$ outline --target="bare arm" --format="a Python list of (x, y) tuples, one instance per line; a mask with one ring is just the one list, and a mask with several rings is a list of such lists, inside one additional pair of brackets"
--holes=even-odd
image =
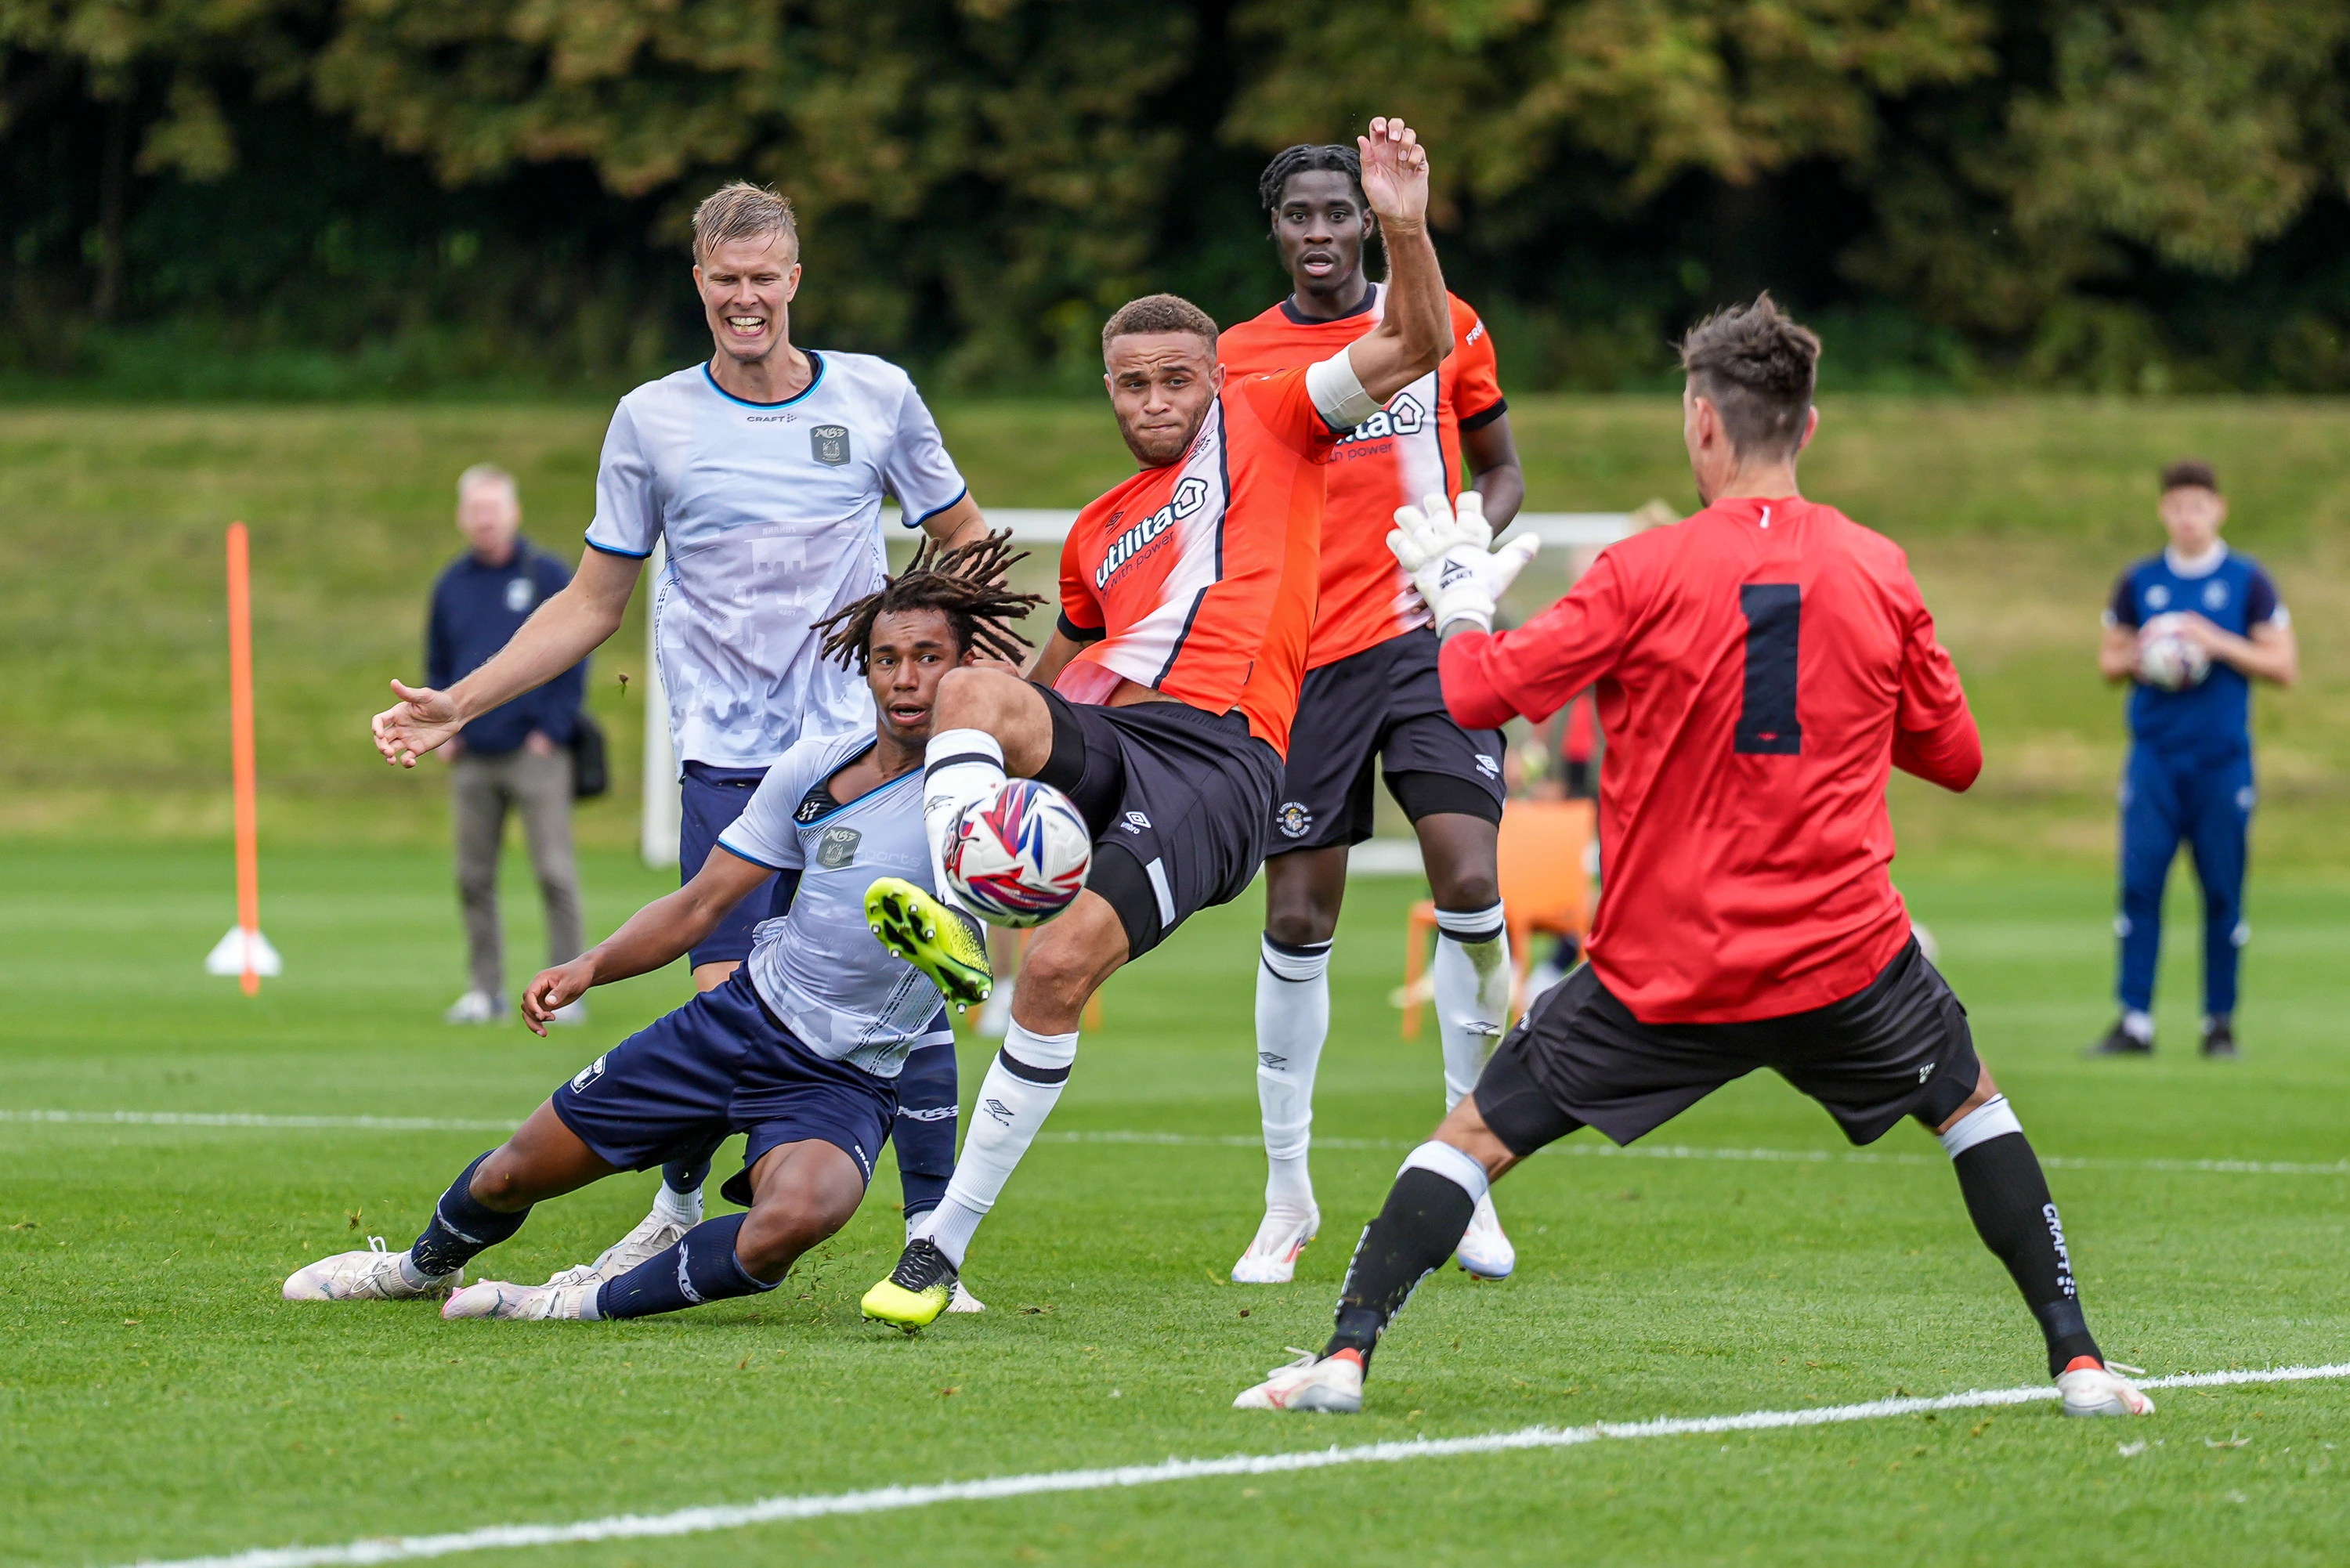
[(597, 985), (644, 973), (671, 962), (706, 937), (729, 910), (774, 872), (722, 846), (715, 846), (702, 869), (686, 886), (642, 908), (608, 938), (572, 961), (540, 972), (523, 992), (522, 1011), (532, 1030), (542, 1034), (551, 1014)]
[(1523, 505), (1525, 491), (1523, 475), (1506, 413), (1503, 413), (1477, 429), (1461, 434), (1461, 445), (1472, 476), (1472, 486), (1482, 496), (1482, 514), (1496, 537), (1506, 529)]
[(1034, 684), (1050, 687), (1066, 667), (1087, 645), (1055, 628), (1027, 671), (1027, 679)]
[(924, 520), (920, 525), (924, 533), (941, 548), (951, 548), (983, 538), (988, 531), (984, 517), (975, 501), (967, 493), (953, 504)]
[(1373, 119), (1368, 135), (1358, 139), (1365, 193), (1378, 219), (1391, 268), (1381, 323), (1346, 350), (1356, 378), (1371, 399), (1379, 405), (1437, 367), (1452, 350), (1451, 319), (1444, 282), (1426, 223), (1429, 181), (1427, 159), (1415, 133), (1399, 119)]
[(2139, 648), (2137, 628), (2118, 624), (2110, 624), (2105, 627), (2097, 655), (2099, 673), (2108, 681), (2119, 681), (2131, 678), (2138, 666)]
[(588, 547), (570, 584), (545, 602), (495, 656), (446, 691), (411, 688), (396, 680), (390, 684), (402, 701), (374, 717), (371, 725), (376, 747), (389, 763), (408, 767), (457, 733), (466, 722), (561, 675), (603, 642), (618, 628), (642, 566), (641, 560)]
[(2211, 657), (2246, 676), (2268, 680), (2288, 687), (2297, 680), (2297, 643), (2290, 625), (2274, 618), (2253, 626), (2248, 638), (2230, 633), (2198, 614), (2186, 617), (2185, 634), (2200, 644)]

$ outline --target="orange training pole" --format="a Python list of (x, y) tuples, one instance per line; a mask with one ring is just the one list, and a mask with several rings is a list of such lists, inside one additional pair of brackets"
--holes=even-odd
[(261, 981), (255, 967), (255, 951), (259, 939), (254, 705), (252, 677), (248, 534), (242, 521), (231, 523), (227, 532), (227, 600), (229, 629), (234, 800), (236, 864), (238, 922), (244, 935), (244, 961), (239, 984), (246, 996), (256, 994)]

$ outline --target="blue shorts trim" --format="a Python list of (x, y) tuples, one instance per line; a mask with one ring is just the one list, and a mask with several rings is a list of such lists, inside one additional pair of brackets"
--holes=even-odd
[(867, 1180), (898, 1112), (894, 1084), (812, 1053), (764, 1008), (744, 970), (623, 1041), (556, 1089), (548, 1101), (560, 1119), (600, 1158), (620, 1168), (649, 1169), (685, 1153), (700, 1154), (728, 1133), (746, 1134), (745, 1169), (779, 1144), (814, 1139), (831, 1143), (854, 1158)]

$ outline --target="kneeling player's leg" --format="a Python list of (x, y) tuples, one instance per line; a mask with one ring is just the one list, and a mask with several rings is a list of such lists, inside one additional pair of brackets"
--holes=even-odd
[(2037, 1158), (2014, 1112), (1985, 1067), (1960, 1108), (1936, 1123), (1921, 1114), (1950, 1154), (1970, 1216), (1986, 1245), (2005, 1265), (2043, 1333), (2051, 1374), (2064, 1388), (2067, 1414), (2147, 1413), (2153, 1408), (2147, 1397), (2105, 1370), (2103, 1355), (2086, 1324), (2059, 1213)]
[(972, 1239), (1060, 1096), (1075, 1061), (1083, 1004), (1128, 958), (1128, 940), (1120, 915), (1108, 900), (1089, 888), (1038, 933), (1022, 964), (1014, 993), (1011, 1028), (976, 1096), (974, 1116), (944, 1197), (917, 1237), (928, 1241), (958, 1270)]
[(397, 1253), (376, 1251), (338, 1253), (298, 1271), (286, 1282), (283, 1293), (287, 1300), (395, 1299), (441, 1294), (474, 1256), (517, 1233), (536, 1202), (579, 1189), (619, 1168), (599, 1157), (556, 1115), (551, 1103), (543, 1104), (504, 1145), (477, 1157), (455, 1179), (435, 1206), (433, 1215), (410, 1248)]
[(852, 1217), (865, 1191), (864, 1173), (855, 1159), (830, 1142), (813, 1138), (777, 1146), (762, 1156), (752, 1169), (753, 1208), (701, 1222), (670, 1249), (602, 1286), (591, 1304), (583, 1303), (582, 1317), (628, 1318), (655, 1314), (771, 1291), (802, 1253), (832, 1236)]

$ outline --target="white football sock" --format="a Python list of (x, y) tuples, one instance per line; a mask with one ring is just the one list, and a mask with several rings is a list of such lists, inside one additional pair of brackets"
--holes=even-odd
[(1268, 1170), (1266, 1199), (1268, 1210), (1286, 1206), (1305, 1212), (1315, 1206), (1309, 1163), (1312, 1097), (1318, 1062), (1328, 1031), (1330, 1002), (1326, 975), (1331, 942), (1291, 946), (1261, 938), (1261, 963), (1257, 977), (1255, 1019), (1258, 1055), (1257, 1083)]
[(980, 1087), (946, 1195), (917, 1233), (930, 1238), (960, 1270), (972, 1237), (1060, 1096), (1076, 1056), (1078, 1032), (1045, 1036), (1029, 1032), (1015, 1020)]
[(1471, 1090), (1501, 1033), (1510, 998), (1512, 968), (1503, 906), (1498, 903), (1486, 909), (1464, 912), (1438, 909), (1436, 917), (1440, 930), (1431, 968), (1435, 1007), (1442, 1045), (1447, 1112)]
[(2150, 1012), (2139, 1010), (2126, 1010), (2122, 1015), (2121, 1025), (2122, 1031), (2141, 1044), (2151, 1043), (2155, 1031), (2154, 1021)]
[(939, 731), (932, 734), (925, 751), (924, 828), (930, 849), (933, 884), (941, 898), (959, 909), (944, 872), (943, 853), (957, 820), (967, 807), (989, 795), (1005, 782), (1001, 744), (985, 731), (966, 728)]
[(699, 1186), (690, 1193), (681, 1194), (674, 1191), (664, 1182), (658, 1186), (652, 1207), (654, 1214), (670, 1223), (689, 1230), (702, 1222), (703, 1215), (703, 1190)]

